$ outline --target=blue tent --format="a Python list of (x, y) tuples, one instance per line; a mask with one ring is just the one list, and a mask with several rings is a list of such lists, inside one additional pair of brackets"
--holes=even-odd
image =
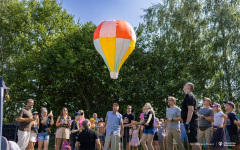
[(0, 102), (0, 146), (1, 148), (1, 144), (2, 140), (1, 142), (2, 138), (2, 130), (3, 116), (3, 102), (6, 92), (9, 88), (7, 87), (6, 86), (3, 80), (3, 77), (0, 77), (0, 99), (1, 97)]

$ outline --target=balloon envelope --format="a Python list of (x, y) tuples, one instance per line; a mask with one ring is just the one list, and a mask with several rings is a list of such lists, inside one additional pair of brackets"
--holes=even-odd
[(110, 72), (110, 75), (112, 79), (117, 79), (118, 77), (118, 73), (122, 65), (135, 48), (136, 38), (135, 32), (129, 23), (123, 20), (108, 20), (103, 22), (102, 22), (95, 30), (93, 39), (95, 48), (102, 57), (104, 60)]

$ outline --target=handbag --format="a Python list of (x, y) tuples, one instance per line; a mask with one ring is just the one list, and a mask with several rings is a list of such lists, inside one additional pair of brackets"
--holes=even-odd
[(63, 141), (62, 147), (61, 150), (71, 150), (70, 141)]

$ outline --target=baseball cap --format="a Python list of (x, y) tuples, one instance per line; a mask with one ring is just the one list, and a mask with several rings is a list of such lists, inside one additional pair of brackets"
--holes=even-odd
[(212, 106), (211, 104), (211, 107), (217, 107), (221, 108), (221, 105), (216, 103), (215, 102)]
[(232, 106), (233, 110), (235, 108), (235, 104), (231, 101), (222, 101), (226, 104), (230, 104), (228, 105)]
[(75, 112), (74, 115), (75, 116), (81, 115), (80, 114), (79, 112)]
[(32, 115), (38, 114), (38, 112), (36, 111), (32, 113), (34, 114)]

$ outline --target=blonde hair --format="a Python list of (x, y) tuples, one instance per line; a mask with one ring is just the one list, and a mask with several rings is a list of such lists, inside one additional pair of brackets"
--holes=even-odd
[(149, 113), (147, 112), (152, 111), (154, 112), (152, 107), (150, 103), (146, 103), (144, 106), (146, 105), (145, 109), (145, 113)]
[(169, 96), (168, 99), (171, 99), (176, 105), (176, 98), (172, 96)]
[(187, 83), (187, 84), (190, 88), (191, 91), (195, 90), (194, 89), (194, 84), (190, 82)]

